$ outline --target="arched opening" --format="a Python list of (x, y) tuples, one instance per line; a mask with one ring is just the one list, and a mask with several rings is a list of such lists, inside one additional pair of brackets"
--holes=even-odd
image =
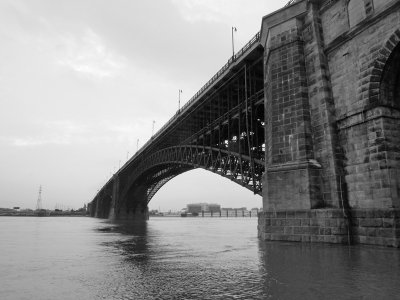
[[(381, 53), (389, 55), (382, 70), (379, 86), (379, 103), (381, 107), (382, 118), (377, 119), (374, 124), (376, 138), (379, 166), (382, 173), (381, 177), (382, 189), (387, 188), (387, 194), (388, 200), (386, 205), (393, 208), (400, 208), (400, 42), (394, 47), (393, 39), (390, 39)], [(389, 49), (393, 49), (390, 53)]]
[(149, 203), (149, 210), (174, 211), (179, 211), (188, 204), (193, 203), (216, 203), (224, 207), (234, 208), (245, 207), (249, 210), (253, 208), (260, 208), (262, 205), (262, 197), (259, 195), (255, 195), (249, 190), (228, 179), (200, 168), (183, 173), (168, 181), (154, 196)]
[(400, 108), (400, 44), (398, 44), (393, 50), (388, 59), (383, 70), (380, 85), (380, 102), (384, 105), (393, 107)]

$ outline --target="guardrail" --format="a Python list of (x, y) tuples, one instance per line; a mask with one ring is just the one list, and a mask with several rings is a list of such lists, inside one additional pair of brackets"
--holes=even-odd
[(120, 170), (124, 168), (128, 164), (135, 158), (142, 153), (145, 148), (156, 138), (163, 132), (165, 128), (169, 126), (172, 122), (176, 120), (179, 114), (183, 111), (190, 105), (196, 101), (203, 92), (219, 79), (224, 72), (229, 69), (230, 66), (235, 62), (242, 56), (243, 56), (245, 52), (260, 41), (260, 32), (257, 32), (253, 38), (245, 45), (233, 56), (229, 59), (227, 63), (204, 85), (202, 87), (188, 102), (183, 105), (181, 109), (176, 112), (174, 116), (167, 121), (143, 146), (138, 150), (132, 158), (125, 163)]

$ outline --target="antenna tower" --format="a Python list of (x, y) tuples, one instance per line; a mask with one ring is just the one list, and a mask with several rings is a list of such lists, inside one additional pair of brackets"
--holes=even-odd
[(42, 201), (41, 197), (42, 187), (40, 184), (39, 190), (37, 202), (36, 208), (37, 210), (41, 210), (42, 208)]

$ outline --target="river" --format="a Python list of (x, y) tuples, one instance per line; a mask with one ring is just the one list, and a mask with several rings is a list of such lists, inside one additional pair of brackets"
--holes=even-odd
[(323, 244), (309, 244), (278, 242), (261, 242), (257, 237), (257, 220), (253, 218), (151, 218), (145, 225), (127, 226), (113, 225), (99, 219), (80, 217), (0, 217), (0, 299), (39, 299), (238, 299), (400, 299), (400, 250), (396, 249), (364, 246), (347, 246)]

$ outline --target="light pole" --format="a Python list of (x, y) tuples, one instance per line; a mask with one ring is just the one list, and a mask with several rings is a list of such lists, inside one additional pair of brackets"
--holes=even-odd
[(182, 91), (183, 90), (179, 89), (179, 93), (178, 104), (178, 111), (180, 111), (180, 98)]
[(137, 150), (138, 152), (139, 144), (139, 139), (137, 139)]
[(154, 130), (155, 120), (153, 120), (152, 127), (152, 138), (154, 134)]
[(236, 33), (237, 29), (236, 27), (232, 27), (231, 31), (232, 37), (232, 50), (233, 54), (232, 57), (233, 59), (235, 54), (234, 49), (234, 30)]

